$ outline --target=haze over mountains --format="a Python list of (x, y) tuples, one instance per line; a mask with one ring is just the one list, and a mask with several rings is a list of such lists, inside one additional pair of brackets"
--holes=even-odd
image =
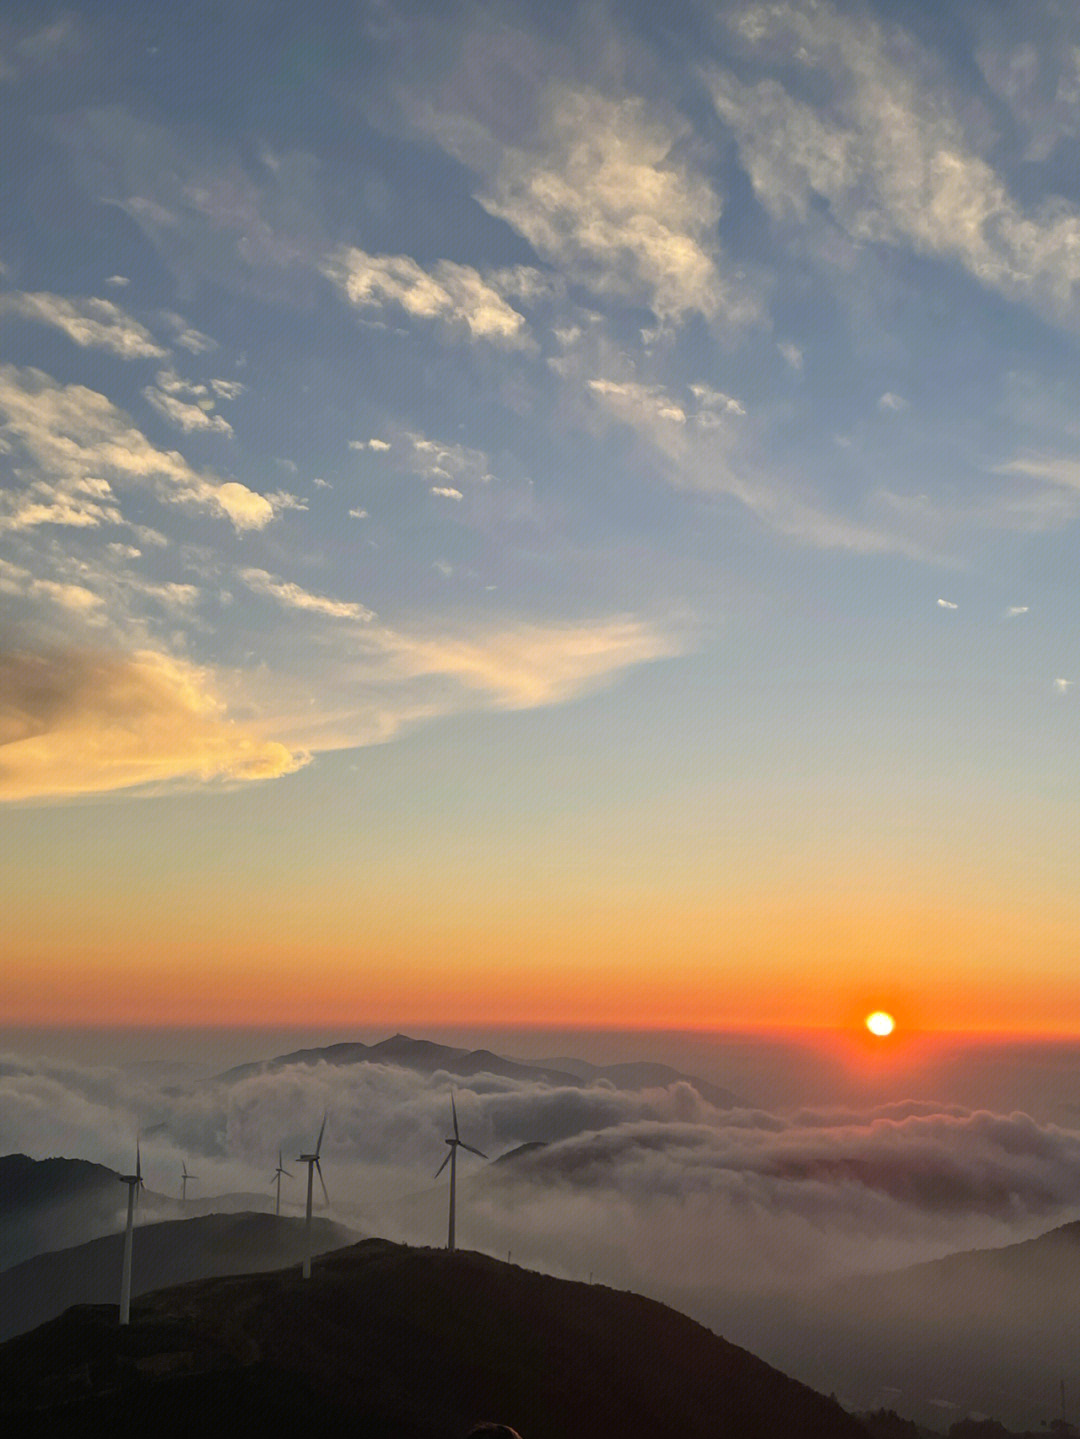
[(664, 1306), (638, 1296), (532, 1273), (474, 1253), (417, 1250), (372, 1239), (319, 1258), (306, 1284), (294, 1268), (263, 1275), (202, 1281), (144, 1297), (134, 1308), (131, 1329), (117, 1331), (111, 1310), (80, 1309), (0, 1347), (0, 1416), (23, 1435), (86, 1436), (152, 1421), (155, 1436), (195, 1432), (207, 1439), (233, 1439), (238, 1421), (305, 1425), (366, 1439), (437, 1439), (464, 1434), (480, 1418), (510, 1423), (527, 1439), (618, 1439), (647, 1434), (650, 1439), (714, 1439), (719, 1431), (750, 1439), (866, 1439), (862, 1426), (833, 1403)]
[[(126, 1192), (119, 1183), (119, 1172), (84, 1159), (57, 1157), (35, 1160), (24, 1154), (0, 1155), (0, 1271), (39, 1254), (113, 1234), (122, 1226), (126, 1207)], [(190, 1194), (186, 1202), (143, 1188), (138, 1209), (143, 1224), (156, 1220), (185, 1219), (211, 1213), (218, 1214), (267, 1209), (272, 1202), (270, 1194), (234, 1193), (212, 1196)]]
[(1024, 1243), (963, 1253), (891, 1273), (861, 1276), (833, 1285), (795, 1288), (768, 1296), (691, 1302), (692, 1312), (802, 1381), (839, 1394), (847, 1406), (862, 1410), (885, 1406), (919, 1422), (939, 1428), (968, 1414), (990, 1415), (1014, 1429), (1035, 1429), (1061, 1416), (1061, 1381), (1074, 1419), (1080, 1406), (1080, 1222), (1070, 1223)]

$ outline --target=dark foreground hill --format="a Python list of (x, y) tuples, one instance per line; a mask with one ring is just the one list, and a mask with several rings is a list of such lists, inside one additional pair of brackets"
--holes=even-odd
[[(257, 1213), (215, 1215), (136, 1226), (133, 1238), (132, 1288), (135, 1295), (190, 1280), (230, 1274), (264, 1272), (302, 1261), (306, 1243), (304, 1220)], [(32, 1329), (76, 1304), (118, 1304), (124, 1234), (117, 1232), (68, 1249), (43, 1253), (0, 1273), (0, 1341)], [(313, 1217), (313, 1245), (317, 1253), (355, 1242), (358, 1235), (337, 1223)]]
[(941, 1429), (966, 1415), (991, 1416), (1015, 1430), (1040, 1429), (1061, 1417), (1061, 1380), (1065, 1380), (1067, 1416), (1075, 1422), (1080, 1399), (1080, 1223), (1073, 1222), (1026, 1242), (998, 1248), (965, 1252), (889, 1274), (870, 1276), (745, 1305), (741, 1315), (734, 1306), (692, 1307), (784, 1370), (863, 1409), (886, 1406), (909, 1418)]
[(163, 1439), (196, 1433), (202, 1439), (228, 1439), (261, 1425), (369, 1439), (460, 1439), (478, 1419), (509, 1423), (526, 1439), (864, 1439), (862, 1426), (842, 1409), (669, 1308), (637, 1296), (533, 1273), (474, 1253), (411, 1249), (370, 1239), (316, 1260), (312, 1280), (304, 1282), (297, 1269), (189, 1284), (145, 1297), (134, 1307), (131, 1327), (119, 1330), (113, 1308), (81, 1308), (0, 1346), (0, 1425), (28, 1439), (141, 1432)]

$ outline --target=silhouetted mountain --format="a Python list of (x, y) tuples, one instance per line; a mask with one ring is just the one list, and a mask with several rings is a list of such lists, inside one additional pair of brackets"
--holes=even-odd
[[(115, 1170), (80, 1159), (58, 1158), (35, 1160), (23, 1154), (0, 1156), (0, 1265), (5, 1268), (46, 1252), (83, 1243), (115, 1232), (123, 1223), (126, 1212), (127, 1192)], [(186, 1203), (146, 1188), (141, 1192), (140, 1211), (143, 1222), (266, 1209), (273, 1203), (269, 1190), (266, 1194), (237, 1193), (214, 1196), (189, 1196)]]
[[(132, 1294), (136, 1295), (188, 1280), (230, 1274), (263, 1272), (301, 1261), (305, 1251), (305, 1220), (258, 1213), (223, 1214), (137, 1226), (133, 1238)], [(0, 1273), (0, 1341), (25, 1332), (62, 1313), (74, 1304), (118, 1304), (124, 1234), (115, 1233), (72, 1248), (41, 1254)], [(326, 1219), (312, 1217), (314, 1249), (321, 1252), (354, 1242), (357, 1234)]]
[(306, 1283), (297, 1270), (199, 1282), (145, 1297), (133, 1307), (132, 1325), (120, 1330), (112, 1308), (81, 1308), (0, 1347), (0, 1416), (9, 1431), (31, 1439), (144, 1431), (162, 1439), (195, 1433), (202, 1439), (228, 1439), (261, 1424), (369, 1439), (458, 1439), (480, 1418), (509, 1423), (526, 1439), (712, 1439), (718, 1434), (756, 1439), (866, 1439), (866, 1430), (842, 1409), (681, 1315), (639, 1296), (539, 1275), (474, 1253), (413, 1249), (371, 1239), (319, 1259)]
[(679, 1082), (689, 1083), (703, 1098), (720, 1107), (730, 1107), (738, 1101), (727, 1091), (661, 1064), (632, 1063), (601, 1067), (577, 1060), (542, 1062), (535, 1066), (508, 1059), (485, 1049), (465, 1050), (399, 1034), (371, 1046), (358, 1042), (344, 1042), (321, 1048), (300, 1050), (262, 1062), (244, 1064), (228, 1070), (218, 1078), (230, 1082), (293, 1065), (324, 1063), (341, 1066), (362, 1063), (390, 1064), (428, 1074), (441, 1071), (464, 1078), (486, 1072), (500, 1077), (575, 1087), (605, 1079), (623, 1089), (637, 1090), (652, 1087), (666, 1087)]
[(865, 1410), (886, 1401), (900, 1415), (940, 1428), (967, 1415), (990, 1416), (1015, 1430), (1036, 1429), (1061, 1417), (1060, 1381), (1064, 1378), (1070, 1418), (1080, 1411), (1080, 1221), (1025, 1242), (1001, 1248), (966, 1252), (900, 1271), (735, 1305), (692, 1307), (784, 1370)]

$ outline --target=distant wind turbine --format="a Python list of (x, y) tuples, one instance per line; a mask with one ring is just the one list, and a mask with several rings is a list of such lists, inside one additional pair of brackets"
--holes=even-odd
[(188, 1173), (186, 1169), (186, 1162), (182, 1162), (182, 1188), (181, 1203), (186, 1205), (186, 1185), (189, 1180), (198, 1179), (198, 1176)]
[(448, 1248), (452, 1252), (455, 1248), (456, 1186), (456, 1155), (459, 1147), (482, 1158), (488, 1158), (482, 1152), (466, 1144), (460, 1138), (454, 1095), (451, 1091), (451, 1098), (454, 1135), (445, 1141), (450, 1148), (450, 1152), (436, 1173), (436, 1179), (448, 1165), (450, 1165), (450, 1184)]
[(318, 1171), (326, 1205), (329, 1206), (329, 1197), (322, 1174), (319, 1155), (327, 1120), (325, 1111), (315, 1150), (312, 1154), (302, 1154), (297, 1161), (308, 1163), (308, 1169), (305, 1244), (305, 1253), (303, 1263), (303, 1278), (308, 1279), (311, 1274), (311, 1253), (312, 1249), (311, 1230), (314, 1171)]
[(118, 1176), (128, 1187), (127, 1215), (123, 1254), (119, 1323), (122, 1327), (130, 1324), (130, 1312), (134, 1210), (137, 1199), (138, 1190), (143, 1187), (140, 1146), (137, 1140), (137, 1157), (136, 1170), (133, 1175)]
[(275, 1171), (276, 1191), (276, 1205), (275, 1214), (280, 1216), (280, 1202), (281, 1180), (283, 1175), (290, 1178), (294, 1177), (288, 1171), (284, 1170), (282, 1160), (282, 1152), (279, 1147), (279, 1156), (278, 1165)]

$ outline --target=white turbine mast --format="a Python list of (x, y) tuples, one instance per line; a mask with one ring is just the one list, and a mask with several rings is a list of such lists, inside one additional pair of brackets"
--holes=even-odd
[(130, 1324), (130, 1313), (134, 1211), (139, 1191), (143, 1186), (140, 1145), (137, 1140), (137, 1156), (136, 1169), (134, 1175), (118, 1176), (120, 1180), (128, 1185), (127, 1215), (123, 1253), (119, 1321), (122, 1327)]
[(186, 1188), (188, 1180), (197, 1180), (198, 1176), (189, 1173), (186, 1169), (186, 1162), (182, 1161), (182, 1186), (181, 1203), (186, 1205)]
[(323, 1190), (325, 1203), (329, 1207), (329, 1198), (320, 1164), (320, 1151), (327, 1120), (327, 1115), (325, 1111), (315, 1150), (312, 1154), (302, 1154), (297, 1161), (308, 1163), (305, 1245), (305, 1253), (303, 1263), (303, 1278), (308, 1279), (311, 1274), (312, 1242), (311, 1233), (313, 1188), (313, 1177), (317, 1169)]
[(456, 1187), (456, 1160), (457, 1150), (461, 1148), (486, 1160), (487, 1156), (477, 1149), (464, 1143), (460, 1138), (454, 1094), (451, 1090), (451, 1100), (454, 1135), (445, 1141), (450, 1148), (450, 1152), (436, 1173), (436, 1179), (449, 1163), (450, 1167), (450, 1192), (449, 1207), (448, 1250), (455, 1251)]
[(274, 1174), (274, 1180), (271, 1182), (276, 1182), (276, 1203), (275, 1214), (280, 1217), (281, 1187), (281, 1179), (283, 1175), (291, 1179), (293, 1176), (283, 1168), (282, 1155), (282, 1151), (279, 1147), (278, 1165)]

